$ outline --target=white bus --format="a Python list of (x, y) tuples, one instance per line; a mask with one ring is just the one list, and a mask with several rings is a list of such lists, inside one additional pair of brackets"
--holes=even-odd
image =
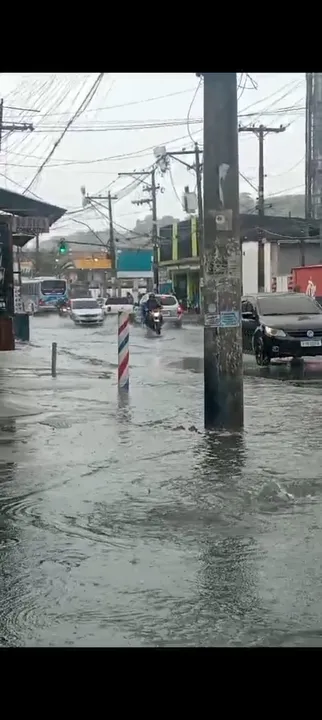
[(52, 311), (56, 309), (57, 301), (63, 299), (68, 301), (67, 283), (65, 279), (60, 279), (56, 277), (38, 277), (36, 278), (22, 279), (21, 286), (21, 298), (26, 312), (36, 313)]

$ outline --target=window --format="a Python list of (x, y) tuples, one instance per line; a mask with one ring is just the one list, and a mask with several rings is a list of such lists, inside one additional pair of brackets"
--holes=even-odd
[(110, 305), (122, 305), (133, 304), (130, 298), (124, 297), (113, 297), (109, 298), (105, 301), (105, 305), (109, 306)]
[(72, 309), (94, 309), (99, 308), (99, 306), (96, 300), (86, 299), (82, 300), (76, 300), (72, 301)]
[(173, 306), (177, 304), (177, 301), (175, 297), (171, 295), (157, 295), (156, 297), (157, 299), (164, 307), (169, 306)]
[(66, 281), (57, 279), (47, 280), (41, 282), (41, 291), (43, 295), (58, 294), (64, 294), (66, 290)]
[(256, 311), (254, 305), (249, 301), (251, 300), (243, 300), (242, 303), (242, 314), (245, 313), (251, 313), (254, 315)]
[(272, 293), (264, 297), (259, 297), (258, 304), (260, 314), (265, 316), (276, 315), (303, 315), (322, 314), (322, 308), (312, 299), (304, 294), (290, 293), (280, 295), (277, 293)]

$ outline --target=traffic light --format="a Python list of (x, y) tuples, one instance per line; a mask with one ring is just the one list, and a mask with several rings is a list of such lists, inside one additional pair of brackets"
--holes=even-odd
[(58, 251), (60, 255), (64, 255), (64, 254), (68, 253), (68, 246), (65, 240), (63, 239), (62, 238), (59, 242), (59, 244)]

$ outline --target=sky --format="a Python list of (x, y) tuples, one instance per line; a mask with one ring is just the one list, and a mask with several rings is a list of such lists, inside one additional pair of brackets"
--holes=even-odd
[[(0, 186), (18, 192), (26, 190), (49, 153), (55, 150), (26, 194), (66, 208), (71, 215), (64, 216), (52, 229), (51, 234), (65, 236), (73, 232), (89, 229), (85, 225), (97, 231), (108, 225), (105, 216), (90, 208), (82, 210), (81, 185), (89, 195), (105, 194), (109, 189), (119, 198), (113, 202), (113, 213), (116, 229), (133, 228), (137, 220), (149, 213), (148, 206), (138, 207), (132, 202), (142, 197), (142, 187), (120, 192), (133, 181), (128, 177), (118, 177), (118, 173), (144, 170), (154, 163), (153, 147), (164, 146), (170, 151), (193, 148), (194, 141), (202, 143), (203, 83), (192, 73), (105, 73), (95, 94), (85, 110), (74, 121), (59, 143), (60, 136), (94, 85), (99, 74), (0, 74), (0, 95), (4, 103), (3, 123), (33, 123), (34, 132), (4, 132), (0, 154)], [(265, 197), (304, 192), (305, 112), (305, 74), (250, 73), (251, 80), (239, 75), (238, 102), (240, 124), (245, 125), (262, 123), (274, 127), (286, 125), (285, 133), (265, 137)], [(182, 196), (184, 186), (195, 187), (195, 175), (173, 159), (168, 174), (157, 179), (163, 190), (158, 192), (157, 203), (158, 216), (170, 215), (183, 219)], [(240, 192), (250, 192), (254, 197), (258, 179), (258, 139), (251, 133), (239, 133), (239, 148)]]

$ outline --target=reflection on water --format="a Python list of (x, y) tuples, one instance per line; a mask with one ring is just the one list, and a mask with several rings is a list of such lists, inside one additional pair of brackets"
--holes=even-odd
[[(203, 386), (198, 332), (164, 333), (161, 342), (153, 342), (154, 361), (149, 362), (151, 343), (139, 329), (130, 329), (135, 350), (129, 399), (118, 397), (114, 367), (110, 378), (104, 372), (116, 362), (116, 328), (107, 328), (84, 334), (60, 360), (67, 374), (52, 385), (51, 379), (23, 378), (18, 390), (25, 404), (33, 402), (38, 381), (41, 415), (17, 420), (16, 428), (5, 420), (0, 429), (1, 458), (0, 471), (0, 643), (18, 645), (281, 645), (321, 644), (322, 590), (319, 561), (322, 536), (322, 511), (320, 370), (312, 367), (273, 367), (261, 369), (245, 363), (245, 431), (240, 434), (202, 432)], [(37, 349), (29, 348), (31, 361), (38, 362), (42, 343), (48, 349), (51, 337), (68, 350), (71, 343), (69, 326), (54, 319), (35, 319), (32, 324), (32, 337)], [(10, 380), (12, 393), (17, 379)], [(88, 362), (96, 354), (97, 363)]]

